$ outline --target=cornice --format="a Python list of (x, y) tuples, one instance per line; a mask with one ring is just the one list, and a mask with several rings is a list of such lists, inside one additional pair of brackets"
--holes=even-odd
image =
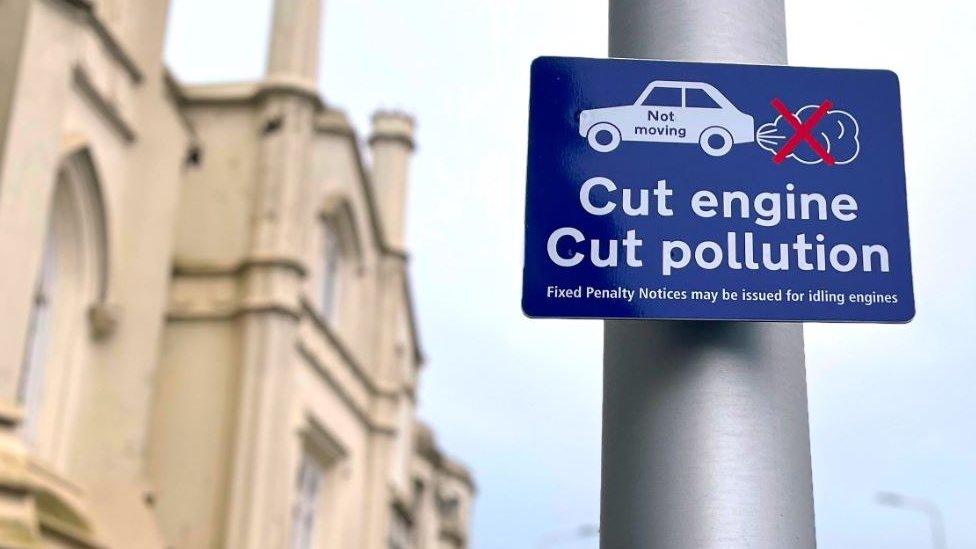
[(318, 332), (323, 336), (342, 358), (342, 362), (350, 369), (356, 379), (362, 383), (371, 396), (393, 400), (402, 395), (415, 402), (415, 392), (410, 386), (404, 386), (400, 391), (385, 389), (379, 386), (358, 360), (348, 347), (333, 329), (318, 313), (307, 299), (301, 299), (303, 313), (311, 322)]
[(292, 271), (300, 277), (305, 277), (307, 273), (307, 268), (301, 260), (290, 257), (254, 257), (232, 263), (225, 263), (206, 261), (195, 261), (177, 257), (174, 262), (173, 275), (179, 277), (215, 277), (238, 276), (253, 268), (278, 268)]
[(368, 412), (331, 373), (328, 368), (313, 351), (300, 341), (296, 347), (299, 355), (311, 366), (320, 379), (330, 387), (347, 408), (371, 433), (389, 436), (396, 436), (396, 429), (379, 424), (373, 420)]
[(74, 65), (72, 72), (73, 83), (99, 114), (125, 143), (130, 144), (136, 141), (137, 136), (135, 131), (118, 110), (114, 103), (104, 97), (94, 84), (86, 70), (79, 65)]
[(95, 11), (93, 2), (89, 0), (48, 0), (75, 10), (94, 33), (111, 58), (125, 71), (133, 83), (141, 83), (144, 78), (143, 72), (134, 59), (128, 52), (113, 32), (101, 19)]
[(316, 88), (308, 83), (295, 80), (277, 79), (266, 79), (258, 81), (222, 83), (218, 84), (192, 85), (181, 86), (179, 98), (184, 105), (249, 104), (256, 104), (268, 97), (279, 96), (295, 96), (311, 102), (316, 111), (323, 111), (327, 108)]

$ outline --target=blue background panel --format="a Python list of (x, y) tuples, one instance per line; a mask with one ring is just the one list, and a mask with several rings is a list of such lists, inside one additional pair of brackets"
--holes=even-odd
[[(914, 313), (898, 77), (891, 71), (545, 57), (532, 64), (529, 131), (524, 272), (522, 304), (525, 314), (535, 317), (907, 322)], [(633, 104), (651, 82), (659, 80), (705, 83), (715, 87), (740, 111), (754, 117), (756, 129), (780, 116), (770, 103), (778, 97), (794, 112), (807, 105), (819, 105), (827, 99), (857, 121), (859, 145), (857, 157), (844, 165), (804, 164), (791, 157), (776, 165), (771, 152), (754, 143), (738, 143), (724, 156), (710, 156), (696, 143), (653, 143), (622, 140), (616, 150), (598, 153), (579, 132), (581, 111)], [(803, 233), (811, 244), (820, 233), (828, 246), (847, 243), (859, 251), (862, 245), (882, 244), (889, 252), (890, 270), (865, 272), (859, 267), (852, 272), (799, 270), (793, 250), (789, 271), (732, 269), (725, 263), (710, 271), (692, 263), (664, 277), (661, 269), (663, 240), (683, 240), (693, 249), (704, 240), (725, 245), (728, 232), (736, 232), (740, 242), (747, 231), (753, 234), (758, 255), (761, 243), (792, 243)], [(762, 192), (780, 193), (785, 203), (786, 184), (794, 184), (796, 193), (821, 193), (829, 200), (840, 193), (852, 195), (858, 202), (857, 220), (783, 220), (772, 228), (756, 224), (755, 217), (726, 219), (722, 214), (707, 219), (693, 214), (690, 197), (697, 191), (743, 191), (751, 198)], [(602, 299), (546, 296), (548, 287), (686, 291), (772, 292), (789, 289), (806, 295), (800, 302), (699, 301), (690, 299)], [(653, 190), (659, 179), (667, 179), (674, 216), (658, 217), (653, 194), (650, 216), (632, 217), (618, 209), (607, 216), (593, 216), (580, 206), (580, 188), (586, 180), (597, 176), (611, 179), (618, 187), (617, 193), (594, 192), (594, 202), (601, 206), (609, 196), (620, 204), (622, 188)], [(589, 263), (589, 239), (598, 239), (605, 253), (610, 239), (622, 240), (630, 229), (644, 242), (638, 255), (644, 266), (627, 267), (622, 246), (619, 266), (602, 268)], [(584, 253), (588, 258), (574, 267), (560, 267), (550, 259), (546, 246), (552, 232), (562, 227), (576, 227), (588, 240), (578, 244), (567, 238), (560, 241), (560, 254)], [(850, 294), (896, 295), (898, 303), (852, 304)], [(820, 290), (845, 296), (845, 304), (811, 301), (808, 293)], [(812, 131), (823, 144), (829, 139), (834, 127), (819, 126)], [(795, 151), (802, 159), (818, 158), (803, 142)], [(835, 138), (831, 152), (849, 156), (849, 147)], [(777, 126), (789, 137), (794, 131), (785, 121)], [(803, 121), (812, 109), (799, 113)]]

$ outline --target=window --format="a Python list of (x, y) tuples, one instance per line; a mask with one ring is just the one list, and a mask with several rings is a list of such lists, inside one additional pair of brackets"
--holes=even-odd
[(650, 92), (643, 104), (646, 106), (661, 106), (682, 107), (682, 88), (655, 86)]
[(425, 492), (425, 484), (420, 478), (414, 478), (413, 481), (412, 502), (412, 506), (415, 512), (421, 507)]
[(720, 108), (716, 101), (709, 96), (704, 90), (696, 88), (686, 88), (686, 106), (696, 108)]
[(325, 223), (323, 245), (323, 271), (321, 303), (323, 318), (332, 324), (337, 323), (340, 309), (341, 291), (341, 274), (342, 251), (339, 236), (333, 226), (329, 223)]
[(343, 508), (347, 503), (342, 494), (348, 493), (349, 469), (343, 463), (347, 455), (345, 448), (323, 428), (314, 417), (308, 415), (306, 425), (301, 431), (295, 449), (300, 458), (295, 473), (295, 483), (293, 492), (290, 540), (289, 549), (309, 549), (327, 547), (343, 547), (343, 530), (337, 520), (337, 514), (334, 510)]
[(64, 159), (53, 185), (46, 232), (22, 350), (17, 397), (25, 415), (19, 431), (26, 443), (40, 456), (51, 463), (60, 464), (65, 455), (56, 441), (62, 438), (67, 418), (77, 412), (67, 403), (87, 367), (90, 349), (86, 344), (92, 333), (88, 314), (93, 306), (104, 304), (107, 291), (107, 241), (106, 218), (94, 163), (87, 149), (80, 149)]
[(313, 458), (307, 455), (303, 459), (296, 480), (296, 497), (293, 512), (292, 539), (291, 549), (312, 549), (315, 545), (317, 516), (323, 481), (323, 472), (319, 463)]
[(455, 522), (459, 520), (460, 510), (460, 500), (456, 497), (446, 497), (442, 496), (437, 499), (438, 511), (443, 521), (448, 522)]
[(393, 512), (390, 530), (389, 549), (412, 549), (414, 545), (413, 538), (413, 528), (410, 519), (398, 508), (394, 507)]
[(57, 271), (57, 252), (56, 231), (51, 227), (48, 232), (44, 248), (40, 277), (35, 291), (28, 329), (18, 391), (18, 398), (24, 409), (24, 420), (22, 427), (25, 438), (30, 445), (35, 444), (37, 422), (42, 398), (44, 378), (44, 370), (51, 327), (51, 310), (53, 305)]
[(361, 312), (354, 306), (362, 296), (360, 280), (363, 272), (363, 259), (356, 219), (352, 205), (346, 197), (336, 194), (327, 196), (317, 214), (317, 228), (307, 241), (306, 256), (311, 269), (306, 282), (305, 291), (309, 303), (315, 310), (314, 316), (329, 327), (334, 335), (345, 335), (362, 320)]

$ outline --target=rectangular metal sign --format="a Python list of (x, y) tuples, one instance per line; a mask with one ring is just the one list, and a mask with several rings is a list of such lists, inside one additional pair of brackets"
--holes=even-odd
[(891, 71), (544, 57), (532, 64), (522, 310), (531, 317), (908, 322), (914, 311), (898, 76)]

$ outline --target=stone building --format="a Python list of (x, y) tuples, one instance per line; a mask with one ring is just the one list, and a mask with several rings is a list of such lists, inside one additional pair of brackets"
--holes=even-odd
[(467, 471), (440, 451), (431, 432), (415, 419), (417, 379), (423, 360), (412, 302), (403, 225), (408, 172), (414, 142), (412, 119), (400, 113), (377, 113), (366, 149), (342, 112), (325, 103), (316, 90), (321, 0), (275, 0), (267, 76), (256, 83), (184, 86), (168, 75), (161, 58), (169, 0), (0, 0), (0, 494), (0, 547), (436, 549), (466, 548), (474, 485)]

